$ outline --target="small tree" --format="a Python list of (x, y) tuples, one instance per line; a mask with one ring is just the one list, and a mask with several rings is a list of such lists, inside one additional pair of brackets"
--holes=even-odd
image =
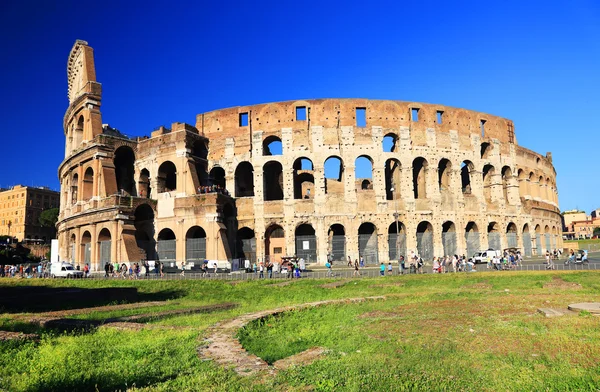
[(600, 235), (600, 225), (599, 227), (595, 227), (593, 231), (593, 235), (597, 237), (599, 237)]
[(58, 220), (59, 208), (51, 208), (45, 210), (40, 214), (39, 218), (39, 222), (42, 227), (55, 227), (57, 220)]

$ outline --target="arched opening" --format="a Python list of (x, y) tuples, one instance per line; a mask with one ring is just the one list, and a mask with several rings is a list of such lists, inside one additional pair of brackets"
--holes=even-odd
[(304, 157), (300, 158), (296, 159), (293, 165), (294, 189), (294, 199), (314, 199), (314, 169), (312, 161)]
[(345, 261), (346, 255), (346, 246), (345, 229), (343, 225), (339, 224), (334, 224), (329, 227), (328, 233), (328, 252), (331, 256), (333, 261)]
[(382, 144), (382, 148), (383, 152), (395, 152), (397, 149), (397, 144), (398, 138), (396, 134), (392, 133), (388, 133), (383, 137)]
[(499, 229), (499, 225), (495, 222), (488, 223), (488, 249), (498, 250), (502, 250), (501, 238), (501, 234)]
[(249, 260), (251, 263), (256, 261), (256, 240), (254, 230), (247, 227), (243, 227), (237, 231), (236, 240), (236, 250), (237, 258), (244, 260)]
[(84, 119), (83, 115), (80, 115), (76, 126), (74, 130), (73, 138), (72, 143), (72, 150), (74, 150), (78, 148), (82, 142), (83, 140), (84, 123)]
[(419, 157), (413, 160), (413, 183), (414, 199), (427, 199), (427, 183), (428, 167), (428, 163), (423, 157)]
[(504, 166), (501, 173), (502, 179), (502, 184), (504, 200), (505, 200), (507, 204), (510, 204), (510, 196), (509, 194), (511, 185), (512, 177), (512, 172), (509, 166)]
[(451, 174), (452, 167), (451, 162), (447, 159), (444, 158), (439, 161), (438, 168), (438, 185), (441, 192), (450, 191), (451, 182), (451, 178), (452, 172)]
[(263, 142), (263, 155), (266, 156), (278, 155), (282, 155), (282, 143), (280, 138), (276, 136), (270, 136), (265, 138)]
[(517, 174), (518, 178), (519, 190), (519, 196), (521, 197), (525, 197), (526, 195), (530, 195), (529, 190), (527, 178), (525, 173), (523, 169), (519, 169)]
[(226, 184), (225, 171), (222, 167), (218, 166), (216, 166), (211, 169), (209, 177), (210, 177), (210, 181), (211, 185), (213, 185), (219, 190), (225, 190), (226, 188)]
[(235, 197), (249, 197), (254, 196), (254, 188), (253, 167), (251, 163), (245, 161), (238, 164), (235, 173)]
[(401, 256), (406, 256), (406, 231), (405, 227), (403, 223), (398, 221), (393, 221), (388, 228), (388, 255), (390, 261), (395, 260), (399, 260)]
[(428, 221), (423, 221), (418, 224), (416, 233), (417, 241), (417, 251), (420, 257), (427, 261), (433, 260), (434, 254), (433, 231), (433, 227)]
[(284, 256), (286, 251), (285, 246), (285, 233), (282, 227), (276, 224), (273, 224), (266, 229), (265, 234), (265, 261), (269, 261), (273, 263), (281, 263), (281, 257)]
[(448, 221), (442, 224), (442, 233), (443, 253), (448, 256), (452, 256), (457, 254), (457, 245), (456, 228), (454, 222)]
[(165, 228), (159, 232), (158, 236), (157, 247), (158, 258), (160, 261), (169, 262), (174, 268), (176, 259), (176, 237), (173, 231), (169, 228)]
[(83, 260), (83, 264), (90, 264), (91, 266), (91, 245), (92, 239), (91, 235), (89, 231), (85, 231), (81, 238), (81, 248), (82, 255), (79, 260)]
[(83, 184), (83, 200), (89, 200), (93, 197), (94, 177), (94, 173), (93, 169), (91, 167), (87, 168), (84, 175)]
[(283, 200), (283, 172), (281, 163), (274, 161), (270, 161), (265, 164), (263, 168), (263, 185), (264, 201)]
[(68, 258), (72, 264), (76, 264), (76, 235), (72, 234), (70, 238), (70, 245), (68, 249), (70, 254)]
[(471, 174), (474, 169), (473, 163), (467, 160), (462, 162), (461, 167), (461, 188), (463, 194), (471, 194), (472, 190), (471, 181)]
[(540, 187), (536, 186), (535, 176), (533, 172), (530, 172), (529, 175), (529, 188), (531, 197), (534, 198), (540, 195), (539, 194), (538, 192), (539, 188)]
[(236, 240), (235, 236), (237, 233), (237, 217), (236, 211), (233, 205), (228, 203), (224, 205), (223, 210), (223, 222), (225, 226), (227, 240), (224, 244), (227, 256), (228, 259), (232, 258), (235, 250)]
[(482, 143), (481, 144), (481, 150), (480, 148), (481, 159), (486, 160), (488, 160), (493, 149), (492, 145), (490, 143), (486, 142)]
[(378, 264), (378, 246), (377, 229), (375, 225), (369, 222), (364, 222), (366, 223), (361, 224), (358, 231), (359, 249), (359, 256), (364, 258), (365, 263), (370, 264)]
[(535, 229), (535, 236), (536, 252), (534, 252), (538, 255), (543, 255), (542, 241), (542, 237), (541, 226), (536, 224)]
[(551, 238), (550, 229), (548, 225), (546, 225), (544, 229), (545, 249), (545, 251), (550, 252), (552, 252)]
[(368, 190), (372, 189), (372, 179), (373, 163), (370, 157), (366, 156), (359, 156), (355, 161), (355, 174), (356, 188), (362, 190)]
[(492, 200), (493, 177), (495, 173), (495, 170), (493, 166), (488, 164), (484, 166), (483, 171), (483, 180), (484, 196), (487, 203), (491, 203), (493, 199)]
[(192, 263), (195, 265), (202, 265), (202, 264), (206, 258), (206, 232), (202, 227), (198, 226), (194, 226), (187, 230), (186, 237), (186, 263)]
[(136, 209), (134, 213), (134, 217), (135, 237), (141, 260), (156, 260), (156, 243), (154, 239), (155, 228), (154, 227), (154, 210), (147, 204), (141, 204)]
[(309, 224), (301, 224), (296, 228), (295, 233), (295, 255), (299, 258), (303, 258), (308, 263), (317, 261), (317, 241), (314, 228)]
[(121, 146), (115, 151), (113, 163), (115, 167), (115, 172), (117, 187), (117, 191), (123, 194), (134, 196), (136, 196), (135, 182), (134, 177), (134, 171), (135, 155), (132, 149), (127, 146)]
[(195, 171), (195, 175), (197, 179), (198, 186), (206, 186), (210, 185), (207, 171), (208, 165), (208, 151), (207, 142), (203, 140), (195, 140), (191, 146), (191, 161), (190, 163)]
[(529, 231), (529, 225), (525, 224), (523, 227), (522, 237), (523, 239), (524, 256), (529, 257), (533, 256), (532, 249), (532, 240), (531, 235)]
[(331, 156), (325, 160), (324, 165), (325, 191), (326, 194), (344, 194), (344, 169), (343, 162), (340, 157), (335, 156)]
[(395, 159), (388, 159), (385, 164), (385, 172), (386, 194), (386, 200), (397, 200), (401, 198), (401, 165), (399, 160)]
[(545, 201), (546, 199), (546, 187), (545, 185), (543, 176), (540, 176), (538, 179), (538, 195), (540, 199)]
[(175, 191), (177, 188), (177, 176), (176, 167), (173, 163), (169, 161), (164, 161), (160, 166), (158, 170), (157, 181), (157, 189), (158, 193), (161, 193)]
[(512, 222), (510, 222), (507, 226), (506, 233), (507, 243), (507, 247), (510, 248), (517, 248), (518, 246), (518, 242), (517, 229), (516, 225)]
[(77, 203), (78, 197), (78, 174), (74, 174), (72, 179), (71, 186), (71, 204), (73, 204)]
[(205, 141), (201, 140), (197, 140), (193, 143), (192, 148), (192, 155), (197, 158), (204, 159), (202, 160), (207, 160), (208, 156), (208, 149), (207, 144)]
[[(552, 226), (551, 231), (552, 236), (551, 237), (551, 249), (554, 251), (557, 247), (557, 238), (558, 240), (557, 233), (557, 228), (554, 226)], [(590, 233), (590, 238), (592, 234), (593, 233)]]
[(477, 224), (472, 221), (467, 223), (465, 230), (465, 235), (467, 252), (467, 256), (470, 257), (474, 256), (476, 252), (481, 250), (480, 242), (480, 238)]
[(150, 174), (147, 169), (142, 169), (140, 173), (139, 182), (138, 180), (139, 197), (144, 198), (151, 198)]
[(99, 269), (103, 268), (107, 263), (111, 263), (111, 233), (107, 228), (103, 228), (100, 232), (98, 237), (99, 249), (99, 262), (100, 260)]

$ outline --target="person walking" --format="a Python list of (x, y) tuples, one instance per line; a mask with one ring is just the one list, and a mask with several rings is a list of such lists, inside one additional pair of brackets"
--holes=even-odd
[(399, 273), (402, 274), (404, 273), (405, 267), (405, 259), (403, 255), (400, 256), (399, 269)]
[(392, 275), (393, 273), (393, 269), (391, 261), (390, 263), (389, 261), (387, 269), (388, 275)]
[(327, 272), (326, 276), (328, 277), (333, 276), (332, 270), (332, 266), (330, 262), (328, 260), (325, 264), (326, 268), (327, 268)]
[(385, 274), (385, 266), (383, 262), (381, 262), (380, 267), (380, 275), (382, 278)]
[(264, 265), (262, 261), (259, 265), (259, 279), (264, 279)]
[(360, 277), (361, 276), (359, 270), (359, 265), (358, 260), (355, 260), (354, 265), (353, 277), (356, 276)]
[(181, 276), (184, 277), (185, 275), (185, 265), (183, 261), (181, 263)]

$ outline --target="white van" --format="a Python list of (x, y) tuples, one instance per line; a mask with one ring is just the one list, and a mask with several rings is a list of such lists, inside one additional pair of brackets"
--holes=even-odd
[(82, 278), (84, 274), (83, 275), (83, 271), (77, 270), (72, 266), (74, 265), (64, 262), (60, 262), (56, 263), (51, 263), (50, 268), (51, 277), (54, 278), (58, 277), (71, 278)]
[(474, 254), (473, 257), (473, 262), (476, 264), (486, 264), (495, 256), (499, 258), (502, 256), (502, 252), (499, 250), (487, 249), (489, 250), (483, 250)]

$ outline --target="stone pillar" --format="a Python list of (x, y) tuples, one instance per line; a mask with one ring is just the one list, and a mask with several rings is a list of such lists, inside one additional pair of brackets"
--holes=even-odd
[(314, 261), (320, 265), (324, 265), (327, 259), (328, 247), (328, 228), (326, 226), (322, 217), (319, 217), (317, 221), (315, 232), (317, 239), (317, 260)]

